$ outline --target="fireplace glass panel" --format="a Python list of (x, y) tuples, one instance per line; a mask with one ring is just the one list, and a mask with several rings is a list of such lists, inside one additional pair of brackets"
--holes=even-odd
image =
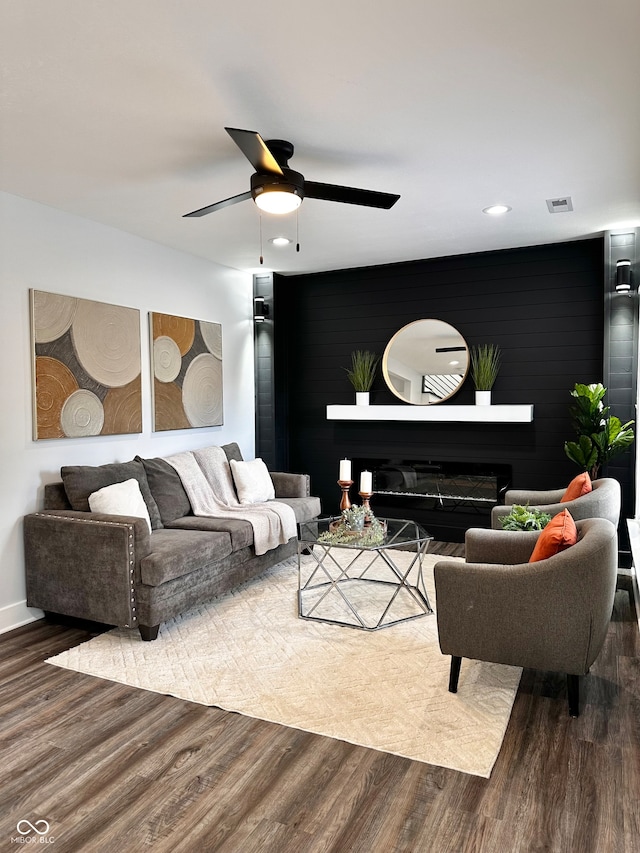
[(492, 507), (500, 502), (511, 481), (511, 466), (504, 464), (490, 464), (474, 462), (453, 462), (408, 460), (356, 459), (353, 466), (357, 471), (366, 470), (372, 471), (374, 498), (376, 505), (381, 503), (447, 512), (459, 511), (489, 513)]

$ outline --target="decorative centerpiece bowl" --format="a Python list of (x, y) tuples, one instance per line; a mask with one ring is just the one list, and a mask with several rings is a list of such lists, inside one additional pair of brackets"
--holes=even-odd
[(387, 530), (387, 522), (376, 519), (370, 508), (354, 505), (342, 511), (341, 517), (329, 523), (329, 531), (318, 537), (318, 541), (329, 545), (348, 544), (377, 545), (383, 543)]

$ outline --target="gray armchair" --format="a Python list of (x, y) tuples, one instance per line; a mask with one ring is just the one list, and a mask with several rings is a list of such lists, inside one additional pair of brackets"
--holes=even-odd
[(570, 716), (579, 715), (579, 676), (586, 674), (601, 650), (611, 617), (617, 577), (617, 530), (609, 520), (598, 518), (577, 521), (578, 540), (576, 544), (552, 557), (533, 563), (527, 563), (538, 536), (537, 532), (501, 531), (471, 529), (467, 531), (465, 563), (443, 559), (435, 565), (436, 610), (441, 652), (451, 656), (449, 691), (456, 693), (462, 657), (567, 674)]
[(617, 527), (619, 522), (621, 503), (621, 491), (619, 482), (612, 478), (603, 478), (592, 481), (592, 492), (570, 501), (560, 504), (565, 488), (544, 491), (524, 490), (508, 490), (505, 495), (505, 505), (492, 507), (491, 525), (494, 530), (501, 530), (500, 518), (509, 514), (513, 505), (528, 505), (542, 510), (553, 516), (565, 509), (569, 511), (575, 521), (588, 518), (606, 518)]

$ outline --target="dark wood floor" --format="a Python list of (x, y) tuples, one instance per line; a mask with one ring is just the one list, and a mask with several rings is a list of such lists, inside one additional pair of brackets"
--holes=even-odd
[[(37, 622), (0, 637), (2, 765), (0, 769), (0, 850), (18, 849), (16, 825), (23, 820), (48, 822), (56, 853), (141, 851), (226, 851), (230, 853), (389, 853), (408, 851), (511, 853), (554, 850), (558, 853), (637, 853), (640, 849), (640, 645), (630, 589), (620, 588), (604, 651), (582, 684), (582, 714), (577, 720), (568, 718), (564, 678), (525, 670), (501, 752), (489, 781), (238, 715), (119, 685), (45, 664), (44, 659), (91, 637), (89, 631)], [(456, 553), (456, 546), (440, 550)]]

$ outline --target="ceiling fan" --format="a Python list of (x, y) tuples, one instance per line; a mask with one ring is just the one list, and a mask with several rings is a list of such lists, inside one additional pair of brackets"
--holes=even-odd
[(199, 217), (251, 198), (261, 210), (271, 213), (288, 213), (298, 208), (305, 197), (330, 201), (387, 209), (391, 208), (400, 197), (398, 195), (305, 180), (304, 176), (288, 167), (288, 161), (294, 153), (294, 145), (284, 140), (263, 140), (258, 132), (226, 127), (225, 129), (252, 165), (256, 172), (251, 177), (250, 190), (183, 215), (187, 217)]

